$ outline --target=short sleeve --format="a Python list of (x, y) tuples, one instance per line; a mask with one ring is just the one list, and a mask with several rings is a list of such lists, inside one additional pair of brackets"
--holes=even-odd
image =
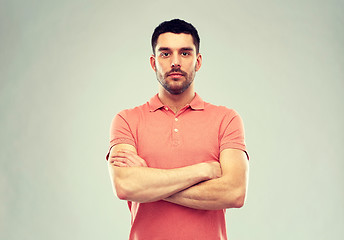
[(132, 145), (136, 148), (136, 143), (129, 124), (125, 117), (126, 113), (122, 111), (122, 112), (118, 114), (113, 118), (110, 129), (110, 136), (109, 149), (106, 157), (107, 161), (112, 147), (117, 144), (128, 144)]
[(248, 154), (246, 149), (244, 128), (242, 119), (236, 111), (232, 110), (228, 112), (227, 112), (222, 122), (220, 129), (220, 152), (225, 149), (230, 148), (237, 149), (241, 150), (245, 152), (248, 158), (249, 158)]

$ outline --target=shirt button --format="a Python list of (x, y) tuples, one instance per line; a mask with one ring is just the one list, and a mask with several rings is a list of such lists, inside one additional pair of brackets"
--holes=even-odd
[(178, 129), (174, 129), (175, 132), (177, 133), (179, 130)]
[(178, 118), (175, 118), (175, 121), (178, 121)]

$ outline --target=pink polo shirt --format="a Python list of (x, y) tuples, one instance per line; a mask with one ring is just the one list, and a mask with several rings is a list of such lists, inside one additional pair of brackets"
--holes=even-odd
[[(177, 168), (211, 160), (219, 161), (220, 152), (224, 149), (230, 148), (239, 149), (246, 152), (243, 124), (241, 119), (237, 112), (222, 106), (217, 106), (204, 102), (197, 93), (191, 103), (175, 114), (168, 106), (163, 105), (157, 95), (152, 98), (145, 104), (132, 109), (124, 110), (115, 116), (112, 122), (110, 133), (110, 148), (117, 144), (124, 143), (133, 145), (137, 150), (138, 155), (144, 159), (149, 167), (164, 169)], [(225, 210), (197, 210), (164, 201), (159, 201), (148, 203), (128, 202), (132, 218), (131, 225), (130, 239), (147, 240), (190, 240), (195, 239), (200, 240), (227, 239), (226, 233)]]

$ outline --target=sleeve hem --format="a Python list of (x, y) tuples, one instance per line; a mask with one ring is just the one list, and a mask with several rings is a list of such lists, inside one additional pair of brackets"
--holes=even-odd
[(136, 149), (136, 145), (134, 141), (130, 139), (122, 138), (117, 138), (119, 139), (115, 139), (111, 141), (110, 142), (110, 146), (106, 156), (106, 160), (108, 160), (112, 147), (118, 144), (128, 144), (134, 146)]
[(226, 143), (220, 146), (220, 152), (224, 150), (225, 149), (236, 149), (244, 151), (246, 155), (248, 160), (249, 160), (249, 155), (246, 149), (246, 146), (242, 144), (236, 143)]

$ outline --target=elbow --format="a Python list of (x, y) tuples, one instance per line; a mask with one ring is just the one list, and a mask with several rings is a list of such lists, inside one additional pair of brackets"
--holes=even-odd
[(116, 188), (115, 190), (117, 197), (121, 200), (128, 200), (129, 197), (128, 196), (129, 194), (125, 191), (122, 189), (120, 189)]
[(124, 169), (120, 168), (109, 168), (112, 187), (112, 189), (115, 196), (116, 196), (121, 200), (128, 200), (128, 201), (132, 200), (134, 193), (136, 192), (135, 185), (136, 184), (129, 180), (131, 179), (131, 178)]
[(237, 191), (229, 193), (227, 197), (226, 198), (226, 204), (225, 202), (226, 208), (241, 208), (244, 206), (246, 197), (246, 191), (244, 190), (237, 190)]
[(121, 179), (117, 178), (114, 182), (113, 185), (113, 189), (114, 193), (120, 200), (133, 201), (142, 203), (146, 202), (150, 202), (154, 200), (151, 199), (150, 195), (145, 194), (145, 192), (139, 187), (134, 182), (125, 180), (126, 179)]
[(233, 204), (232, 208), (242, 208), (244, 206), (245, 202), (245, 194), (243, 194), (241, 195), (236, 197), (234, 201), (233, 200)]
[(120, 200), (133, 201), (141, 203), (149, 202), (153, 201), (152, 199), (147, 196), (144, 195), (140, 190), (130, 187), (130, 183), (129, 185), (124, 185), (124, 186), (117, 183), (115, 189), (115, 193)]
[(130, 188), (125, 184), (121, 182), (123, 181), (118, 180), (114, 182), (114, 192), (120, 200), (130, 200), (131, 198), (132, 192), (131, 194)]

